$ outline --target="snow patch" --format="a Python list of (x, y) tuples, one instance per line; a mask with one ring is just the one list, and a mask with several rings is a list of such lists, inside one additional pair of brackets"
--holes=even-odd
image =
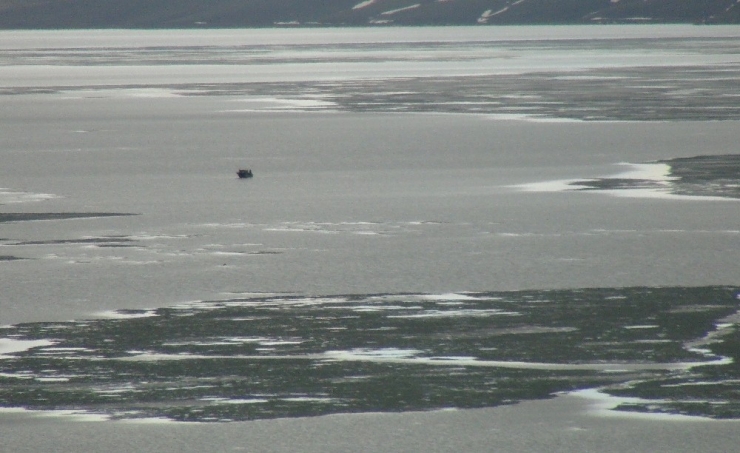
[(359, 3), (352, 7), (353, 10), (357, 10), (365, 8), (377, 2), (377, 0), (367, 0), (360, 3)]
[(421, 4), (414, 4), (409, 6), (396, 9), (387, 11), (381, 13), (381, 15), (385, 16), (397, 14), (397, 13), (415, 9), (421, 6)]

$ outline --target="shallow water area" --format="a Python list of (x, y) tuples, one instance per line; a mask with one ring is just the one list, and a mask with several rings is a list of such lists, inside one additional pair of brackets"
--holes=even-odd
[[(114, 419), (168, 419), (184, 421), (229, 421), (360, 412), (426, 410), (449, 407), (470, 408), (509, 404), (581, 388), (594, 388), (624, 396), (660, 391), (666, 395), (661, 399), (626, 398), (621, 406), (643, 413), (678, 414), (735, 419), (740, 411), (733, 394), (740, 380), (735, 379), (738, 307), (740, 291), (729, 287), (678, 288), (619, 288), (481, 293), (344, 295), (327, 297), (277, 296), (240, 297), (180, 304), (169, 308), (116, 311), (96, 320), (58, 323), (28, 323), (2, 329), (0, 364), (1, 401), (35, 410), (77, 410)], [(700, 380), (699, 395), (686, 398), (686, 387)]]

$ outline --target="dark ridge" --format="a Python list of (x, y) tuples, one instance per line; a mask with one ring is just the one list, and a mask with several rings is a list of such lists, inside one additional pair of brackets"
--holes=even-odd
[(139, 215), (132, 213), (116, 213), (104, 212), (76, 213), (72, 212), (70, 213), (0, 213), (0, 223), (14, 222), (31, 221), (61, 220), (87, 218), (126, 216)]

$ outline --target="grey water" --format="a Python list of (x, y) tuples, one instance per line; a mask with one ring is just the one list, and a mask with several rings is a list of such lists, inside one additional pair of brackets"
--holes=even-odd
[[(596, 390), (621, 401), (621, 411), (737, 419), (737, 317), (740, 238), (738, 145), (740, 49), (736, 27), (612, 26), (604, 27), (401, 28), (375, 29), (0, 32), (0, 365), (0, 407), (75, 412), (111, 419), (161, 419), (212, 422), (346, 413), (492, 407), (551, 397), (558, 393)], [(238, 180), (238, 168), (252, 168), (255, 178)]]

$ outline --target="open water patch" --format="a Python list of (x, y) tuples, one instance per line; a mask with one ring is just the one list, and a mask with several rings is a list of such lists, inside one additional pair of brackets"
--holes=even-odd
[(204, 422), (276, 418), (358, 412), (403, 411), (487, 407), (549, 397), (561, 392), (592, 389), (630, 399), (617, 410), (681, 413), (718, 418), (740, 418), (740, 361), (739, 303), (737, 287), (612, 288), (431, 294), (386, 294), (307, 296), (278, 294), (238, 295), (217, 300), (194, 301), (163, 308), (106, 312), (100, 318), (65, 322), (36, 322), (0, 328), (0, 407), (60, 413), (90, 414), (105, 419), (149, 419)]

